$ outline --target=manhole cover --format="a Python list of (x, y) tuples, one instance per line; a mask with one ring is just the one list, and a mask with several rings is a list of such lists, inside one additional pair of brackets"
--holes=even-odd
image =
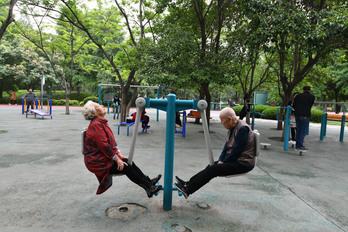
[(199, 208), (204, 209), (209, 209), (210, 207), (208, 204), (204, 203), (199, 203), (197, 204)]
[(110, 218), (117, 218), (123, 220), (128, 220), (133, 219), (142, 214), (145, 212), (146, 212), (147, 208), (143, 206), (133, 203), (128, 203), (118, 206), (112, 206), (107, 209), (106, 210), (106, 215)]
[(180, 224), (172, 224), (171, 228), (172, 226), (172, 230), (173, 229), (177, 232), (192, 232), (192, 230), (188, 228), (187, 227)]

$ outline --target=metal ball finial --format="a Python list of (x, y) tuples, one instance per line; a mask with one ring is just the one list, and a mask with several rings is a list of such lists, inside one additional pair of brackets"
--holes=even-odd
[(136, 99), (136, 103), (135, 101), (137, 107), (143, 108), (146, 104), (146, 100), (144, 98), (140, 97)]
[(201, 110), (202, 110), (206, 109), (208, 105), (206, 101), (204, 100), (200, 100), (197, 104), (198, 108)]

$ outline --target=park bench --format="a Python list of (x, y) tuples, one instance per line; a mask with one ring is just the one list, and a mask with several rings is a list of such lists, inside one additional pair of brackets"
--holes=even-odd
[[(185, 117), (190, 118), (195, 118), (195, 123), (198, 124), (199, 124), (201, 117), (201, 115), (199, 111), (197, 111), (191, 110), (190, 113)], [(209, 118), (212, 119), (212, 117)]]
[[(328, 120), (337, 121), (342, 121), (342, 116), (344, 115), (340, 114), (333, 114), (329, 113), (328, 115), (327, 113), (327, 118)], [(348, 122), (348, 117), (346, 117), (345, 121)]]
[[(127, 136), (129, 136), (129, 127), (135, 124), (135, 122), (131, 121), (133, 122), (121, 122), (118, 126), (118, 134), (119, 136), (120, 126), (123, 125), (127, 126)], [(147, 125), (142, 129), (142, 133), (143, 132), (147, 133), (148, 125)], [(139, 121), (141, 122), (145, 121), (143, 120)]]

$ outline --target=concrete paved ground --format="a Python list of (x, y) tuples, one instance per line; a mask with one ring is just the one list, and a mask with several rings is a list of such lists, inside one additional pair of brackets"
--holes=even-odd
[[(36, 119), (32, 116), (25, 118), (18, 107), (11, 107), (2, 105), (0, 109), (0, 134), (0, 231), (165, 231), (330, 231), (348, 231), (348, 153), (348, 131), (346, 127), (345, 142), (339, 142), (340, 126), (328, 126), (327, 135), (323, 141), (319, 141), (320, 125), (311, 123), (309, 135), (305, 140), (305, 145), (310, 150), (301, 157), (290, 147), (288, 152), (283, 150), (283, 144), (269, 138), (281, 136), (281, 131), (276, 131), (276, 121), (257, 119), (255, 126), (261, 133), (261, 142), (272, 143), (271, 149), (262, 149), (256, 168), (246, 175), (232, 178), (216, 178), (186, 200), (173, 192), (172, 210), (168, 211), (163, 210), (163, 191), (151, 199), (147, 198), (145, 191), (130, 181), (125, 176), (115, 177), (113, 186), (102, 195), (95, 195), (98, 184), (96, 177), (85, 168), (81, 151), (80, 130), (89, 124), (82, 117), (79, 109), (71, 109), (71, 115), (65, 115), (64, 110), (54, 106), (53, 119)], [(134, 161), (146, 173), (151, 177), (164, 172), (165, 113), (160, 111), (160, 121), (156, 122), (156, 110), (149, 109), (151, 129), (146, 134), (139, 132), (136, 145)], [(174, 175), (187, 179), (208, 164), (201, 124), (188, 123), (186, 139), (176, 134)], [(106, 209), (113, 206), (119, 206), (126, 203), (134, 203), (146, 207), (146, 211), (134, 219), (126, 220), (106, 216)], [(219, 155), (224, 143), (226, 132), (218, 120), (218, 112), (213, 112), (213, 118), (210, 129), (215, 159)], [(126, 136), (126, 128), (121, 128), (121, 134), (117, 135), (117, 121), (113, 120), (111, 115), (106, 115), (124, 154), (129, 150), (130, 138)]]

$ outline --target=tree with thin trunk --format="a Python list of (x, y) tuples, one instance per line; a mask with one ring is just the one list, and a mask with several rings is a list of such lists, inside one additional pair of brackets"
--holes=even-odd
[(5, 21), (1, 22), (0, 33), (0, 43), (1, 43), (2, 38), (6, 31), (6, 30), (11, 23), (15, 21), (13, 13), (14, 8), (18, 0), (10, 0), (8, 11), (8, 15)]

